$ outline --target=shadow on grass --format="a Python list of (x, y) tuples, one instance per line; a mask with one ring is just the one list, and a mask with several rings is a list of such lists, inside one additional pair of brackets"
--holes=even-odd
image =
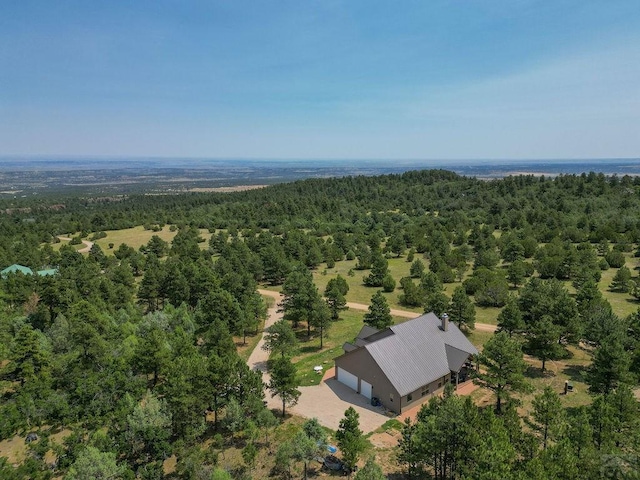
[(308, 345), (300, 346), (299, 349), (299, 354), (314, 353), (319, 352), (321, 351), (319, 345), (320, 344), (311, 344), (313, 345)]
[(525, 372), (525, 377), (532, 379), (543, 378), (550, 378), (556, 376), (555, 372), (552, 371), (547, 368), (543, 372), (541, 367), (529, 366)]
[(568, 376), (570, 381), (579, 382), (585, 382), (588, 368), (587, 366), (577, 365), (570, 365), (565, 367), (562, 371), (562, 373)]

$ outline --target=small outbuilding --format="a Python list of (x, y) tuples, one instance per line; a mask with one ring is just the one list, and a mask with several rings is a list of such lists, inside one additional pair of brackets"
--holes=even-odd
[[(10, 274), (20, 273), (24, 275), (33, 275), (34, 273), (32, 269), (28, 267), (22, 265), (14, 264), (0, 271), (0, 278), (6, 278)], [(51, 276), (57, 274), (58, 270), (55, 268), (51, 269), (45, 269), (34, 272), (39, 276)]]
[(376, 397), (386, 408), (399, 414), (403, 411), (420, 403), (430, 396), (441, 391), (447, 383), (453, 382), (455, 386), (467, 379), (467, 372), (472, 366), (472, 357), (478, 354), (477, 350), (456, 325), (450, 322), (446, 313), (440, 318), (433, 313), (428, 313), (414, 319), (380, 330), (364, 326), (353, 343), (346, 343), (343, 347), (344, 353), (335, 359), (336, 379), (367, 398)]

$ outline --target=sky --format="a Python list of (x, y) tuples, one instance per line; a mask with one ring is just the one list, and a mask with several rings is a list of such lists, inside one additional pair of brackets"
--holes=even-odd
[(636, 0), (623, 1), (559, 0), (426, 0), (386, 1), (334, 0), (254, 1), (233, 0), (39, 1), (21, 0), (0, 5), (0, 155), (38, 155), (312, 159), (555, 159), (640, 157), (640, 3)]

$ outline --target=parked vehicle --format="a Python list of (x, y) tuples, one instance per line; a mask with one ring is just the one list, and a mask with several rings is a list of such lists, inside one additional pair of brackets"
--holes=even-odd
[(324, 458), (324, 461), (323, 466), (329, 470), (338, 471), (342, 470), (344, 465), (342, 461), (336, 457), (332, 455), (329, 455)]

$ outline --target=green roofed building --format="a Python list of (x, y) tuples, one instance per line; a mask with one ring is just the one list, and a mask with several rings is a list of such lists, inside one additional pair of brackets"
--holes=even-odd
[[(3, 278), (12, 273), (21, 273), (25, 275), (33, 275), (34, 273), (32, 269), (28, 267), (17, 264), (14, 264), (0, 271), (0, 277)], [(37, 271), (36, 274), (39, 276), (49, 276), (54, 275), (59, 271), (55, 269), (46, 269)]]
[(33, 275), (33, 271), (28, 267), (23, 266), (18, 264), (14, 264), (0, 271), (0, 275), (4, 278), (9, 274), (14, 273), (21, 273), (25, 275)]
[(37, 271), (36, 274), (40, 276), (51, 276), (56, 274), (57, 272), (58, 274), (58, 270), (54, 268), (55, 269), (46, 269)]

